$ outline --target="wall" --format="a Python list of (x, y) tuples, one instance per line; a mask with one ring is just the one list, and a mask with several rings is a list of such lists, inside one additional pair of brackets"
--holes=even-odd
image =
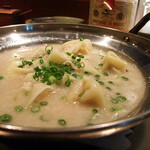
[(24, 20), (28, 19), (29, 18), (39, 17), (54, 16), (69, 16), (76, 17), (80, 18), (85, 19), (86, 22), (88, 22), (89, 10), (89, 4), (90, 0), (0, 0), (0, 7), (2, 7), (4, 5), (11, 5), (13, 9), (14, 8), (18, 8), (24, 11), (32, 9), (32, 12), (29, 13), (25, 15)]

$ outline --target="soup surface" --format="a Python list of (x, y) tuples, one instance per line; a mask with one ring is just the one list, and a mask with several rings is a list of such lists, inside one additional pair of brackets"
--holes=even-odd
[(79, 39), (79, 40), (70, 41), (63, 44), (45, 44), (30, 46), (23, 46), (17, 49), (0, 52), (0, 123), (8, 123), (14, 125), (18, 125), (32, 127), (64, 127), (83, 126), (113, 121), (130, 113), (141, 104), (145, 92), (146, 86), (145, 80), (142, 74), (135, 64), (127, 56), (109, 51), (105, 51), (97, 47), (92, 46), (92, 43), (88, 40)]

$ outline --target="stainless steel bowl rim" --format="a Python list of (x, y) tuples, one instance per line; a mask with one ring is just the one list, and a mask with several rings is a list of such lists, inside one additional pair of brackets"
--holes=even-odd
[[(100, 131), (104, 130), (107, 131), (107, 129), (113, 129), (117, 128), (121, 129), (118, 131), (121, 131), (122, 129), (126, 129), (125, 126), (129, 126), (128, 128), (136, 125), (145, 119), (150, 116), (150, 110), (146, 111), (133, 117), (128, 118), (111, 122), (106, 123), (97, 125), (88, 126), (76, 127), (56, 128), (51, 128), (31, 127), (17, 126), (6, 124), (0, 124), (0, 131), (15, 132), (13, 131), (19, 132), (23, 132), (30, 133), (28, 132), (41, 133), (48, 133), (46, 134), (58, 133), (63, 135), (65, 134), (74, 133), (78, 134), (77, 138), (78, 138), (82, 137), (79, 135), (87, 133)], [(88, 25), (67, 24), (62, 24), (56, 23), (52, 24), (44, 23), (40, 24), (35, 23), (37, 24), (28, 24), (32, 26), (38, 27), (38, 29), (45, 26), (46, 27), (50, 29), (55, 26), (62, 29), (62, 28), (66, 28), (70, 29), (75, 28), (76, 30), (81, 29), (79, 30), (86, 29), (95, 29), (101, 32), (102, 31), (105, 33), (106, 30), (108, 34), (110, 31), (110, 35), (114, 35), (113, 36), (118, 34), (122, 35), (126, 38), (127, 37), (130, 39), (134, 38), (145, 41), (147, 43), (149, 43), (150, 41), (149, 39), (144, 38), (137, 35), (133, 35), (133, 34), (120, 31), (103, 27), (99, 27)], [(14, 29), (21, 28), (19, 29), (23, 28), (28, 25), (25, 24), (21, 25), (14, 25), (10, 26), (0, 27), (0, 34), (3, 29), (13, 31)], [(87, 136), (85, 137), (96, 137), (91, 134)], [(107, 134), (103, 134), (102, 136), (104, 136), (108, 135)], [(3, 134), (0, 133), (0, 137), (2, 135), (3, 137)], [(124, 41), (125, 43), (129, 41)], [(150, 50), (150, 47), (147, 48)], [(100, 137), (102, 135), (99, 134)], [(1, 33), (0, 35), (1, 37)]]

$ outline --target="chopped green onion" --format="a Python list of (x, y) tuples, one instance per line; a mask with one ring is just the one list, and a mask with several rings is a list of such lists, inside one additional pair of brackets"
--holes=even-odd
[(24, 66), (23, 65), (19, 65), (18, 68), (23, 68)]
[(36, 105), (32, 105), (34, 106), (31, 106), (31, 112), (35, 113), (40, 111), (40, 106)]
[(123, 79), (124, 81), (128, 81), (129, 79), (127, 77), (121, 76), (116, 77), (119, 79)]
[(41, 65), (42, 64), (44, 63), (44, 60), (42, 58), (39, 60)]
[(97, 80), (97, 81), (100, 85), (104, 85), (104, 82), (100, 81)]
[(80, 62), (81, 60), (82, 59), (77, 59), (77, 62)]
[(69, 56), (71, 56), (71, 53), (69, 52), (64, 53), (67, 54)]
[(122, 101), (128, 100), (126, 98), (126, 97), (123, 96), (121, 97)]
[(111, 98), (111, 102), (114, 104), (117, 104), (118, 103), (118, 99), (114, 98)]
[(89, 122), (88, 121), (87, 126), (91, 126), (95, 124)]
[(73, 74), (71, 75), (75, 78), (77, 78), (77, 74)]
[(72, 55), (72, 59), (76, 59), (76, 55)]
[(122, 110), (124, 108), (117, 106), (116, 107), (112, 107), (111, 110), (112, 112)]
[(22, 65), (17, 66), (20, 68), (22, 68), (26, 65), (32, 66), (31, 65), (34, 63), (31, 61), (23, 60), (22, 63)]
[(0, 80), (1, 80), (5, 77), (2, 76), (0, 76)]
[(84, 71), (85, 75), (90, 76), (91, 74), (89, 72), (85, 71), (85, 73)]
[(80, 63), (81, 67), (82, 68), (86, 67), (85, 66), (84, 62), (82, 62)]
[(24, 95), (27, 96), (29, 95), (29, 92), (25, 91), (27, 92), (24, 92)]
[(108, 81), (109, 84), (115, 84), (111, 81)]
[(12, 118), (9, 114), (5, 114), (1, 116), (0, 117), (0, 122), (3, 123), (9, 123), (12, 119)]
[[(49, 45), (45, 47), (45, 51), (46, 51), (49, 56), (52, 50), (53, 50), (53, 46)], [(47, 48), (50, 47), (50, 49)]]
[(66, 80), (65, 84), (67, 88), (68, 87), (71, 85), (71, 81), (69, 80), (70, 79)]
[(24, 108), (22, 108), (24, 107), (19, 105), (15, 107), (15, 111), (19, 112), (23, 111)]
[(56, 82), (56, 78), (54, 76), (50, 76), (49, 78), (49, 82), (52, 84)]
[(98, 110), (96, 109), (92, 109), (93, 114), (99, 113), (98, 112)]
[(99, 68), (97, 66), (93, 67), (97, 70), (99, 70)]
[(43, 101), (41, 103), (40, 101), (40, 106), (46, 106), (48, 103), (49, 102)]
[(84, 58), (84, 56), (80, 54), (76, 55), (80, 58)]
[(102, 67), (104, 65), (101, 63), (98, 65)]
[(81, 79), (83, 78), (83, 75), (81, 74), (76, 75)]
[(112, 89), (110, 87), (106, 87), (107, 90), (111, 91)]
[(66, 98), (66, 96), (61, 96), (60, 99), (62, 99), (62, 100)]
[(80, 41), (83, 41), (83, 38), (80, 38)]
[(82, 93), (81, 92), (78, 96), (78, 97), (82, 97)]
[(109, 74), (110, 73), (107, 72), (103, 73), (105, 76), (109, 76)]
[(120, 95), (120, 93), (116, 93), (116, 95)]
[(28, 65), (31, 66), (33, 64), (32, 61), (28, 61)]
[(98, 79), (100, 78), (100, 75), (95, 75), (95, 78)]
[(60, 119), (59, 121), (58, 119), (58, 122), (61, 126), (65, 126), (66, 125), (66, 121), (64, 119)]

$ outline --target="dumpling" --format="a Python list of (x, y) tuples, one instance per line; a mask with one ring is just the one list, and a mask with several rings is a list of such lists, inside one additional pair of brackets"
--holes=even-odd
[[(100, 85), (93, 79), (90, 77), (84, 77), (84, 78), (73, 85), (67, 97), (68, 102), (72, 103), (76, 101), (79, 101), (81, 103), (94, 106), (100, 107), (104, 107), (104, 92)], [(82, 96), (79, 96), (80, 95)]]
[(71, 57), (69, 57), (65, 54), (59, 51), (55, 51), (57, 50), (53, 51), (52, 52), (50, 55), (49, 54), (47, 58), (45, 58), (47, 62), (54, 61), (55, 63), (59, 63), (64, 62), (71, 59), (69, 58)]
[(92, 50), (92, 44), (90, 40), (86, 39), (82, 41), (78, 40), (75, 40), (69, 41), (63, 44), (62, 47), (64, 52), (69, 52), (73, 54), (78, 54), (79, 53), (86, 54), (90, 51)]
[(91, 65), (88, 61), (89, 60), (82, 59), (81, 63), (82, 61), (84, 65), (84, 66), (85, 67), (81, 68), (76, 67), (78, 66), (72, 65), (72, 68), (78, 71), (87, 72), (91, 73), (92, 74), (99, 74), (98, 70), (95, 69), (94, 66)]
[(114, 67), (119, 70), (122, 71), (124, 71), (127, 65), (127, 63), (119, 58), (114, 52), (110, 51), (105, 55), (105, 56), (101, 62), (102, 63), (103, 63), (102, 71), (105, 72), (107, 70), (112, 68), (113, 67)]
[(25, 66), (22, 68), (17, 67), (19, 66), (20, 60), (19, 62), (17, 61), (12, 61), (9, 66), (6, 73), (7, 73), (9, 77), (13, 77), (13, 78), (17, 77), (18, 72), (20, 74), (27, 74), (35, 71), (34, 70), (32, 67), (28, 66)]
[(32, 105), (30, 104), (34, 101), (39, 101), (43, 99), (43, 98), (47, 96), (53, 91), (54, 91), (54, 88), (52, 86), (46, 85), (42, 83), (35, 83), (37, 84), (33, 84), (32, 88), (28, 97), (28, 99), (27, 106)]

